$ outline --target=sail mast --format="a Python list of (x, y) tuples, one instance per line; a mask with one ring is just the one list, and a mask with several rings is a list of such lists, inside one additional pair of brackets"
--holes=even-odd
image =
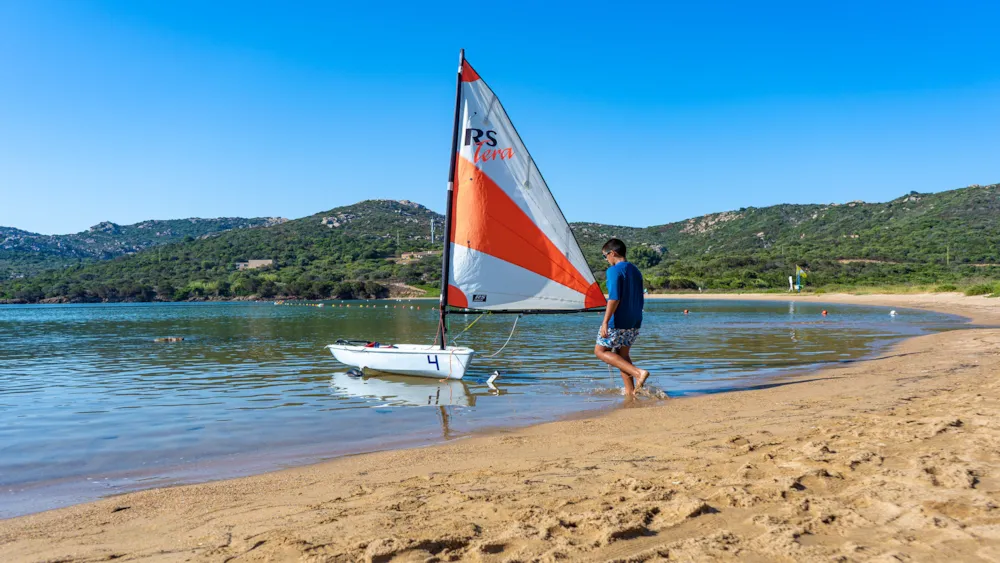
[(446, 340), (447, 326), (446, 319), (448, 303), (449, 274), (451, 265), (451, 234), (453, 218), (453, 197), (458, 145), (462, 87), (462, 73), (464, 62), (464, 49), (461, 48), (456, 80), (456, 89), (455, 106), (449, 172), (447, 184), (447, 198), (444, 231), (444, 246), (442, 264), (441, 289), (439, 304), (440, 317), (439, 326), (440, 346), (443, 351), (446, 347)]

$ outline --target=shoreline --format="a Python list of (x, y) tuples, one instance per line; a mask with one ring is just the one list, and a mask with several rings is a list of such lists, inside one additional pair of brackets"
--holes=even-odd
[(342, 299), (329, 298), (325, 299), (279, 298), (262, 299), (251, 297), (203, 298), (177, 301), (152, 300), (148, 301), (128, 300), (118, 300), (94, 301), (80, 300), (76, 301), (62, 298), (50, 298), (32, 302), (21, 299), (0, 299), (0, 305), (114, 305), (118, 304), (137, 305), (165, 304), (232, 303), (245, 303), (272, 304), (278, 301), (294, 303), (364, 302), (417, 301), (439, 301), (438, 297), (419, 296), (407, 297), (399, 297)]
[(1000, 305), (993, 299), (982, 296), (969, 296), (956, 292), (946, 293), (902, 294), (868, 294), (864, 295), (844, 294), (800, 294), (728, 293), (712, 294), (708, 293), (696, 294), (646, 294), (645, 299), (682, 301), (689, 300), (775, 301), (789, 301), (831, 304), (864, 305), (921, 309), (963, 317), (975, 324), (1000, 324)]
[[(0, 521), (0, 549), (13, 560), (104, 557), (219, 560), (244, 554), (258, 558), (377, 559), (456, 556), (483, 560), (532, 559), (644, 560), (662, 558), (829, 560), (836, 555), (851, 560), (899, 554), (922, 559), (1000, 556), (1000, 480), (991, 470), (1000, 464), (1000, 427), (989, 419), (1000, 411), (1000, 389), (990, 376), (1000, 365), (1000, 329), (964, 328), (905, 340), (874, 358), (844, 366), (830, 366), (738, 393), (701, 395), (641, 408), (617, 408), (594, 416), (496, 432), (434, 446), (350, 456), (303, 467), (230, 480), (135, 492), (81, 505)], [(921, 308), (964, 316), (976, 323), (1000, 323), (1000, 301), (946, 294), (867, 296), (752, 294), (657, 295), (647, 298), (803, 301)]]

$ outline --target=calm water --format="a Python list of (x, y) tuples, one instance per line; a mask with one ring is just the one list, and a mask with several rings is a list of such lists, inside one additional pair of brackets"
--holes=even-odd
[[(432, 341), (438, 317), (425, 300), (418, 310), (391, 301), (366, 308), (282, 306), (267, 304), (144, 304), (24, 306), (0, 306), (0, 518), (140, 488), (253, 473), (349, 453), (431, 443), (488, 427), (522, 425), (623, 402), (613, 390), (621, 385), (591, 354), (600, 318), (597, 314), (522, 317), (509, 347), (494, 359), (485, 359), (507, 340), (513, 316), (484, 317), (460, 342), (481, 351), (464, 381), (450, 383), (408, 378), (351, 379), (323, 347), (340, 337), (416, 343)], [(648, 303), (641, 337), (632, 358), (655, 373), (651, 383), (674, 396), (731, 389), (763, 383), (775, 375), (865, 356), (903, 337), (960, 326), (961, 318), (904, 309), (894, 318), (883, 308), (795, 303), (658, 301)], [(475, 316), (454, 316), (451, 333), (460, 332)], [(486, 385), (486, 378), (496, 368), (504, 374), (493, 390)], [(183, 343), (153, 343), (154, 337), (183, 336)]]

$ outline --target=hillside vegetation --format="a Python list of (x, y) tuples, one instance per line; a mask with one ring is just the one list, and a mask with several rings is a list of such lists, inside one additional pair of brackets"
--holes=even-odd
[(278, 218), (218, 218), (210, 219), (192, 218), (175, 220), (152, 220), (124, 226), (109, 222), (102, 222), (80, 233), (64, 235), (44, 235), (7, 227), (0, 227), (0, 279), (29, 276), (45, 270), (133, 254), (154, 246), (191, 239), (203, 238), (229, 230), (271, 226), (286, 220)]
[[(807, 281), (810, 285), (955, 282), (974, 277), (993, 277), (1000, 274), (1000, 185), (994, 184), (930, 194), (910, 193), (885, 203), (852, 202), (844, 204), (779, 205), (762, 208), (749, 207), (642, 229), (583, 224), (574, 226), (581, 244), (596, 248), (610, 235), (617, 234), (655, 250), (652, 254), (642, 251), (629, 257), (648, 270), (646, 278), (662, 288), (671, 277), (695, 282), (697, 286), (716, 289), (769, 288), (787, 287), (787, 279), (797, 264), (809, 270)], [(601, 258), (590, 256), (596, 266)]]
[[(158, 246), (136, 254), (44, 272), (29, 278), (10, 280), (0, 284), (0, 297), (33, 302), (48, 298), (64, 298), (72, 301), (159, 300), (176, 300), (257, 296), (264, 298), (294, 296), (310, 298), (328, 297), (385, 296), (393, 283), (434, 281), (440, 278), (440, 258), (435, 256), (399, 264), (385, 260), (404, 252), (430, 249), (430, 222), (437, 219), (439, 232), (443, 221), (439, 215), (414, 202), (368, 201), (264, 228), (230, 230), (211, 237)], [(250, 270), (237, 270), (237, 263), (249, 260), (274, 260), (274, 266)]]
[[(749, 207), (646, 228), (577, 223), (571, 225), (599, 279), (605, 267), (599, 249), (606, 239), (615, 235), (629, 243), (629, 258), (641, 268), (652, 290), (733, 289), (784, 289), (797, 264), (807, 270), (809, 287), (900, 284), (961, 284), (973, 279), (986, 282), (1000, 277), (1000, 185), (978, 186), (931, 194), (910, 193), (886, 203), (851, 202), (844, 204), (781, 205), (761, 208)], [(401, 253), (441, 249), (442, 216), (418, 204), (405, 201), (372, 200), (267, 227), (231, 230), (198, 240), (184, 240), (104, 261), (75, 265), (0, 283), (0, 298), (33, 302), (45, 299), (81, 301), (108, 300), (170, 300), (247, 297), (341, 298), (383, 296), (400, 284), (430, 287), (440, 282), (440, 254), (397, 260)], [(236, 270), (236, 262), (271, 258), (275, 265), (255, 270)], [(430, 243), (430, 223), (436, 221), (438, 241)]]

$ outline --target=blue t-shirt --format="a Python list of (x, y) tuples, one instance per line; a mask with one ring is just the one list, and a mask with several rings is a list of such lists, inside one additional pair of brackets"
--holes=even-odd
[(628, 329), (641, 327), (644, 300), (643, 291), (643, 278), (638, 268), (628, 261), (623, 261), (608, 268), (606, 272), (607, 286), (610, 300), (618, 300), (619, 303), (609, 322), (609, 328)]

